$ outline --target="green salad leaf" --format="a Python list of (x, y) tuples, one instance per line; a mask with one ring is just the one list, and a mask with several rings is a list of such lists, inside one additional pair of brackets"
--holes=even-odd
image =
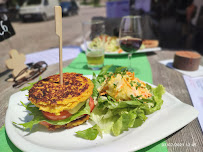
[(93, 97), (97, 97), (98, 96), (98, 92), (97, 89), (100, 85), (100, 84), (96, 79), (96, 75), (97, 74), (93, 73), (93, 77), (92, 81), (94, 85), (92, 96)]
[(118, 73), (125, 72), (127, 71), (127, 67), (118, 67), (116, 68), (114, 73)]
[[(140, 126), (140, 122), (142, 124), (147, 118), (145, 115), (144, 111), (138, 106), (142, 104), (135, 101), (133, 101), (119, 102), (115, 104), (116, 103), (110, 103), (114, 101), (107, 101), (105, 105), (102, 108), (98, 106), (96, 106), (92, 113), (91, 112), (90, 118), (100, 127), (103, 132), (108, 133), (113, 133), (113, 135), (117, 136), (124, 131), (128, 130), (128, 128), (130, 128)], [(136, 121), (134, 120), (137, 119)]]
[(28, 114), (33, 116), (33, 119), (31, 121), (24, 123), (18, 124), (14, 122), (13, 123), (18, 125), (22, 125), (25, 129), (29, 129), (31, 130), (33, 126), (39, 123), (40, 122), (45, 121), (53, 125), (64, 125), (76, 119), (80, 116), (85, 115), (83, 114), (88, 114), (89, 116), (90, 112), (89, 102), (88, 102), (82, 107), (81, 108), (78, 112), (69, 117), (65, 119), (56, 121), (50, 120), (45, 118), (42, 113), (39, 109), (40, 108), (35, 107), (31, 102), (27, 105), (25, 105), (25, 104), (21, 102), (24, 107), (29, 111), (31, 112)]
[[(159, 85), (155, 88), (151, 88), (153, 95), (151, 98), (147, 99), (143, 99), (141, 100), (145, 102), (140, 106), (140, 107), (143, 111), (144, 110), (146, 115), (152, 114), (154, 112), (161, 109), (161, 107), (163, 103), (162, 96), (165, 92), (165, 88), (161, 85)], [(146, 102), (144, 101), (148, 101)]]
[(98, 76), (102, 76), (106, 74), (107, 74), (108, 71), (111, 66), (112, 68), (112, 65), (107, 65), (103, 67)]
[(78, 131), (76, 132), (77, 136), (88, 140), (92, 140), (96, 139), (97, 135), (99, 134), (99, 130), (100, 130), (97, 125), (95, 125), (92, 127), (82, 131)]

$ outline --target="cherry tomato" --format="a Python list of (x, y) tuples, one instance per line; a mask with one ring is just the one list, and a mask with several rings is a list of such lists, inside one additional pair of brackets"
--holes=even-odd
[(40, 121), (42, 122), (38, 122), (42, 125), (48, 127), (50, 124), (49, 123), (45, 121)]
[(65, 111), (60, 112), (60, 115), (56, 115), (53, 113), (46, 112), (42, 111), (42, 113), (47, 119), (52, 120), (60, 120), (65, 119), (71, 116), (72, 114), (67, 111), (63, 110)]

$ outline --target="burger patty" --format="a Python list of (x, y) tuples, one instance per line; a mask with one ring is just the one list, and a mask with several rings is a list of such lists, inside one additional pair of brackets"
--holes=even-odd
[(58, 113), (64, 110), (68, 110), (72, 109), (80, 103), (86, 101), (92, 94), (94, 86), (91, 80), (85, 77), (81, 74), (75, 73), (63, 73), (63, 85), (60, 85), (60, 74), (56, 75), (50, 76), (42, 80), (41, 80), (35, 84), (33, 86), (29, 91), (29, 100), (37, 107), (41, 110), (52, 113)]
[(80, 125), (82, 124), (89, 119), (90, 116), (88, 115), (86, 115), (69, 123), (64, 125), (56, 125), (48, 124), (43, 126), (45, 126), (50, 130), (54, 131), (55, 130), (61, 128), (69, 129)]

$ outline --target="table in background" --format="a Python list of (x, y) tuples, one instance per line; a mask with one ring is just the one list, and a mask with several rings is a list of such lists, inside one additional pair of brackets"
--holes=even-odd
[[(162, 84), (166, 89), (166, 91), (170, 93), (186, 104), (192, 105), (192, 103), (182, 75), (182, 74), (172, 69), (166, 67), (157, 61), (168, 59), (173, 59), (175, 51), (164, 50), (159, 52), (153, 53), (147, 53), (148, 59), (151, 65), (153, 80), (154, 85)], [(166, 138), (167, 146), (169, 152), (201, 152), (203, 145), (203, 135), (197, 118), (190, 123), (186, 126)], [(10, 73), (7, 74), (0, 77), (0, 129), (4, 125), (6, 112), (8, 105), (9, 99), (11, 95), (19, 90), (11, 87), (13, 83), (4, 81)], [(48, 69), (42, 74), (42, 78), (52, 75), (58, 72), (58, 64), (48, 66)], [(64, 67), (69, 65), (72, 60), (70, 60), (63, 63)], [(203, 65), (203, 58), (201, 61), (201, 65)], [(24, 84), (21, 88), (25, 86)]]

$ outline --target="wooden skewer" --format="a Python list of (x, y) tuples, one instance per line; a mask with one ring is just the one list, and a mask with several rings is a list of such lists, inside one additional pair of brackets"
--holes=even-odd
[(56, 34), (58, 35), (59, 39), (59, 66), (60, 80), (60, 84), (63, 85), (63, 74), (62, 67), (63, 69), (62, 56), (62, 11), (61, 6), (55, 6), (55, 14), (56, 30)]

